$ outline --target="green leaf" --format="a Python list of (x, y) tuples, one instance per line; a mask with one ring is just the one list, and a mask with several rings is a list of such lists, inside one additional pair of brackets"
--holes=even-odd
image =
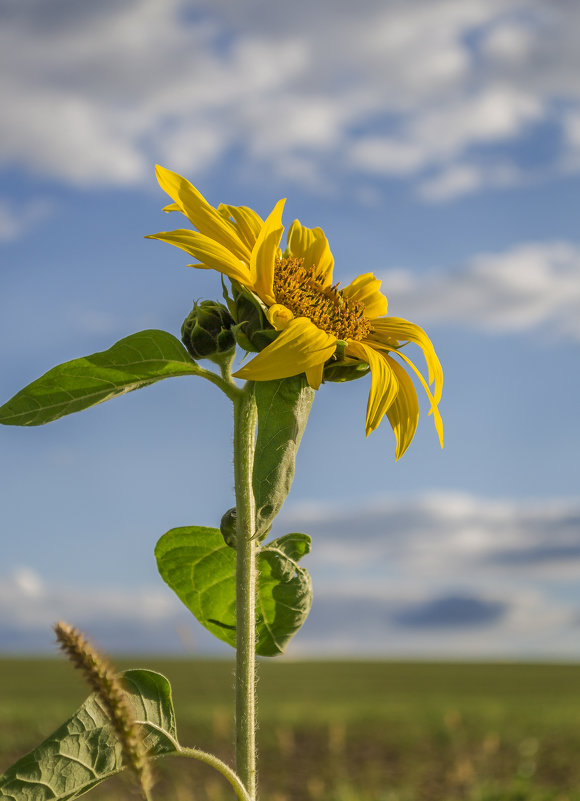
[(8, 425), (41, 425), (115, 397), (151, 384), (168, 377), (197, 374), (200, 370), (180, 342), (171, 334), (158, 330), (147, 330), (127, 337), (119, 341), (108, 350), (62, 364), (53, 368), (19, 392), (0, 408), (0, 423)]
[(276, 515), (280, 510), (288, 494), (294, 477), (296, 456), (301, 439), (304, 432), (315, 393), (302, 375), (275, 381), (259, 381), (254, 383), (254, 394), (256, 399), (258, 415), (258, 424), (253, 476), (253, 487), (256, 503), (256, 519), (257, 535), (261, 540), (266, 536)]
[[(10, 767), (0, 778), (0, 798), (15, 801), (63, 801), (79, 797), (104, 780), (124, 769), (121, 745), (98, 696), (93, 693), (69, 720), (58, 729), (37, 748)], [(145, 670), (130, 670), (121, 675), (137, 722), (142, 726), (145, 747), (152, 758), (178, 752), (175, 718), (169, 682), (160, 674)]]
[(258, 556), (259, 575), (257, 605), (257, 621), (258, 643), (256, 650), (259, 655), (268, 656), (275, 656), (284, 652), (289, 641), (299, 630), (307, 618), (312, 602), (312, 583), (308, 571), (300, 567), (291, 559), (282, 552), (267, 546), (260, 550)]
[(303, 533), (290, 533), (267, 543), (265, 547), (269, 549), (276, 549), (281, 551), (289, 558), (297, 562), (304, 556), (310, 553), (311, 547), (311, 537)]
[[(219, 529), (203, 527), (183, 527), (170, 530), (157, 543), (155, 554), (161, 576), (202, 625), (219, 639), (235, 648), (236, 642), (236, 551), (226, 545)], [(287, 552), (306, 553), (304, 535), (292, 534), (286, 542), (284, 537), (258, 550), (257, 627), (257, 655), (272, 656), (283, 653), (289, 641), (306, 620), (312, 601), (312, 588), (309, 574), (304, 568), (300, 568)]]

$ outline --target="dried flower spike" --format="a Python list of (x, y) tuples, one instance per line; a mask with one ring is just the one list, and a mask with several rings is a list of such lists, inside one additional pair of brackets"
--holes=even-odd
[(88, 683), (97, 694), (102, 702), (121, 743), (126, 763), (136, 776), (146, 799), (153, 782), (149, 762), (146, 756), (139, 726), (135, 721), (120, 682), (110, 665), (92, 646), (78, 629), (60, 620), (54, 627), (55, 634), (61, 648), (75, 667), (80, 669)]

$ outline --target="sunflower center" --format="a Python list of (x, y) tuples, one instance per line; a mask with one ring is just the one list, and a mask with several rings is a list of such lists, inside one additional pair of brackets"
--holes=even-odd
[(330, 287), (323, 286), (315, 266), (304, 268), (302, 258), (276, 258), (273, 285), (276, 301), (291, 310), (296, 317), (307, 317), (320, 329), (343, 340), (352, 339), (361, 341), (371, 330), (370, 322), (364, 315), (364, 304), (346, 296), (343, 291), (338, 289), (338, 284)]

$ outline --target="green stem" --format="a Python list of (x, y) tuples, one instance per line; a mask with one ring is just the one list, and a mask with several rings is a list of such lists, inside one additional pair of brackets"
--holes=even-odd
[(236, 608), (236, 735), (235, 739), (236, 755), (236, 770), (252, 801), (256, 798), (255, 710), (256, 597), (256, 583), (257, 579), (255, 525), (255, 504), (252, 483), (257, 413), (253, 384), (249, 382), (234, 401), (234, 467), (237, 525)]
[(223, 775), (233, 788), (239, 800), (240, 801), (252, 801), (240, 779), (230, 767), (214, 755), (195, 748), (190, 748), (182, 747), (173, 755), (178, 756), (184, 756), (194, 758), (207, 764), (219, 771)]
[(144, 801), (153, 801), (153, 797), (151, 793), (150, 789), (147, 788), (143, 786), (141, 788)]
[(227, 397), (235, 403), (240, 394), (240, 391), (234, 382), (232, 381), (228, 366), (221, 370), (222, 377), (211, 371), (196, 365), (197, 369), (197, 375), (209, 381), (221, 389)]

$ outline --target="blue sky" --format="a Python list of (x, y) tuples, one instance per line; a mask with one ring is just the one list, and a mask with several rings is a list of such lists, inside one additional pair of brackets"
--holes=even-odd
[[(426, 327), (444, 366), (445, 449), (441, 451), (425, 406), (416, 440), (401, 461), (394, 463), (394, 437), (386, 422), (365, 440), (366, 380), (320, 388), (300, 451), (294, 486), (275, 533), (303, 529), (315, 538), (309, 564), (315, 587), (314, 609), (289, 654), (577, 658), (580, 654), (580, 538), (578, 378), (580, 331), (580, 99), (578, 37), (580, 11), (563, 0), (439, 0), (285, 3), (121, 0), (93, 4), (62, 0), (9, 0), (0, 10), (3, 118), (0, 122), (1, 394), (4, 400), (54, 364), (109, 347), (118, 338), (149, 327), (177, 333), (195, 298), (220, 296), (217, 275), (188, 268), (185, 254), (142, 237), (168, 227), (153, 169), (156, 161), (187, 176), (212, 201), (249, 205), (265, 216), (280, 197), (288, 197), (284, 219), (324, 228), (335, 256), (335, 278), (345, 283), (370, 270), (382, 279), (391, 312)], [(0, 429), (0, 523), (5, 551), (0, 573), (0, 652), (50, 649), (50, 624), (60, 617), (82, 626), (109, 649), (206, 653), (214, 643), (184, 612), (157, 575), (152, 553), (157, 538), (173, 525), (216, 524), (232, 501), (230, 409), (215, 388), (190, 378), (170, 380), (45, 427)]]

